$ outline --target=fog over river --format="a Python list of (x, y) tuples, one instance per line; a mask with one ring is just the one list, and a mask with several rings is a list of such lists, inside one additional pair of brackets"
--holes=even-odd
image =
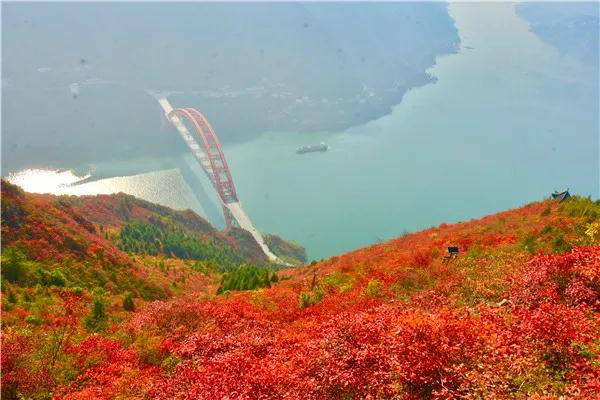
[[(285, 131), (266, 132), (250, 140), (224, 146), (240, 200), (258, 228), (304, 244), (310, 259), (322, 258), (433, 225), (473, 218), (544, 198), (556, 189), (569, 189), (574, 193), (597, 198), (599, 190), (598, 65), (564, 53), (530, 30), (530, 24), (519, 15), (513, 3), (450, 3), (449, 10), (461, 39), (458, 53), (439, 56), (429, 72), (436, 82), (411, 89), (390, 114), (342, 131), (331, 130), (309, 134)], [(219, 227), (223, 224), (215, 194), (189, 154), (163, 159), (162, 171), (129, 178), (111, 178), (70, 187), (58, 185), (78, 179), (72, 175), (58, 179), (54, 185), (46, 178), (40, 183), (40, 172), (27, 171), (10, 177), (30, 190), (78, 194), (123, 191), (174, 207), (189, 207), (205, 215)], [(295, 155), (296, 147), (323, 141), (332, 146), (329, 152)], [(111, 162), (96, 163), (97, 170), (126, 170), (146, 161), (133, 159), (117, 165)], [(165, 133), (180, 141), (175, 131), (165, 126)], [(199, 175), (204, 189), (194, 182), (193, 174)], [(173, 106), (187, 106), (173, 96)]]

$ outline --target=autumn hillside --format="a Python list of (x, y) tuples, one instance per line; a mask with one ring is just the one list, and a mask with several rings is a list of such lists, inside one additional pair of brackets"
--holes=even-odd
[[(3, 253), (2, 398), (114, 399), (431, 399), (596, 398), (600, 390), (600, 204), (577, 196), (561, 203), (545, 200), (476, 220), (431, 228), (310, 265), (273, 273), (254, 266), (225, 269), (215, 257), (212, 263), (181, 263), (175, 251), (202, 251), (194, 246), (176, 246), (165, 253), (165, 244), (186, 243), (180, 231), (169, 226), (177, 217), (169, 216), (167, 227), (143, 215), (152, 206), (122, 210), (118, 196), (102, 202), (103, 207), (91, 208), (87, 198), (69, 199), (69, 207), (52, 217), (64, 220), (86, 240), (84, 249), (75, 252), (82, 262), (66, 261), (80, 266), (66, 277), (37, 271), (52, 259), (59, 266), (65, 239), (52, 237), (47, 222), (23, 232), (23, 219), (45, 214), (50, 200), (42, 196), (33, 197), (21, 211), (18, 192), (13, 186), (3, 187), (2, 210)], [(110, 281), (111, 272), (97, 260), (108, 258), (146, 285), (153, 280), (136, 277), (134, 270), (165, 276), (156, 265), (167, 260), (186, 270), (170, 289), (180, 294), (155, 300), (135, 297), (133, 306), (117, 289), (112, 297), (99, 290), (73, 288), (71, 283), (90, 266), (106, 278), (105, 287), (125, 285), (130, 293), (140, 285)], [(202, 223), (191, 220), (183, 229), (186, 234), (212, 234)], [(196, 275), (206, 278), (205, 286), (187, 284)], [(458, 246), (459, 256), (448, 259), (447, 247)], [(68, 216), (71, 211), (86, 219), (79, 222)], [(96, 246), (112, 251), (103, 254), (93, 250)]]
[[(90, 287), (97, 284), (111, 288), (125, 285), (124, 289), (132, 290), (129, 280), (141, 280), (147, 291), (169, 291), (168, 287), (160, 289), (153, 287), (152, 279), (147, 279), (152, 273), (147, 266), (149, 261), (157, 265), (174, 259), (191, 261), (199, 267), (220, 271), (235, 269), (242, 263), (264, 265), (268, 263), (263, 253), (247, 232), (236, 228), (223, 232), (218, 231), (192, 211), (177, 211), (141, 200), (125, 194), (75, 197), (70, 196), (36, 195), (23, 192), (18, 187), (2, 181), (2, 249), (17, 252), (21, 258), (46, 264), (44, 269), (48, 270), (48, 264), (54, 265), (56, 272), (65, 275), (69, 281)], [(305, 260), (304, 248), (270, 234), (282, 245), (275, 249), (283, 257), (297, 264)]]

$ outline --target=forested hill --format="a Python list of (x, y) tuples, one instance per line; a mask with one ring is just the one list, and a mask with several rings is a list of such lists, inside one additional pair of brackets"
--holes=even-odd
[[(246, 232), (235, 228), (222, 232), (215, 229), (205, 220), (190, 210), (177, 211), (123, 194), (91, 196), (61, 196), (30, 194), (7, 182), (2, 181), (2, 249), (18, 252), (24, 259), (49, 264), (63, 264), (58, 267), (63, 274), (77, 276), (78, 272), (71, 269), (90, 264), (90, 268), (84, 274), (89, 274), (93, 266), (102, 269), (125, 268), (122, 272), (131, 270), (134, 277), (146, 268), (140, 260), (146, 258), (187, 260), (208, 265), (215, 271), (233, 270), (243, 263), (262, 265), (269, 264), (258, 246)], [(285, 242), (277, 238), (287, 246), (280, 246), (275, 249), (281, 256), (296, 264), (304, 262), (304, 250), (301, 246)], [(93, 280), (104, 282), (106, 278), (102, 272), (97, 271), (95, 279), (89, 278), (81, 284), (94, 286)], [(126, 276), (114, 271), (109, 274), (116, 280), (128, 280)]]
[[(203, 224), (191, 220), (186, 227), (142, 204), (127, 206), (128, 216), (114, 217), (121, 197), (109, 196), (114, 205), (92, 210), (87, 197), (67, 206), (55, 204), (64, 198), (31, 196), (10, 185), (2, 185), (2, 265), (2, 398), (115, 399), (240, 398), (255, 399), (466, 399), (559, 398), (597, 399), (600, 385), (600, 202), (575, 196), (563, 202), (545, 200), (472, 221), (442, 225), (305, 266), (276, 272), (248, 264), (221, 274), (208, 262), (180, 260), (163, 254), (172, 237), (203, 233)], [(163, 282), (170, 282), (164, 300), (152, 301)], [(120, 268), (132, 272), (128, 281), (118, 279)], [(100, 287), (75, 287), (98, 278)], [(448, 247), (458, 247), (458, 254), (449, 259)], [(202, 251), (190, 245), (174, 251)], [(61, 259), (60, 250), (70, 255)]]

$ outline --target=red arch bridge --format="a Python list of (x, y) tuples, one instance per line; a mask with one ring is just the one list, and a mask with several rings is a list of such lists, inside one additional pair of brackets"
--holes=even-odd
[[(286, 264), (272, 253), (266, 244), (261, 234), (253, 225), (250, 219), (242, 207), (237, 195), (234, 183), (219, 140), (214, 130), (204, 115), (194, 108), (181, 108), (173, 109), (165, 95), (154, 93), (150, 93), (156, 98), (163, 109), (166, 117), (175, 127), (189, 148), (207, 176), (212, 185), (218, 193), (223, 209), (225, 221), (228, 227), (233, 225), (241, 228), (249, 232), (270, 261)], [(192, 135), (188, 126), (195, 132), (196, 136)]]

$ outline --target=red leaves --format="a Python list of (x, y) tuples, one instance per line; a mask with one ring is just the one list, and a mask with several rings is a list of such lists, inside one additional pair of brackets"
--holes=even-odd
[(418, 250), (413, 253), (412, 258), (412, 265), (423, 267), (426, 267), (430, 265), (432, 260), (431, 251), (429, 250)]
[(415, 392), (424, 393), (433, 389), (441, 389), (443, 380), (445, 386), (454, 386), (458, 383), (457, 376), (448, 374), (456, 364), (469, 363), (475, 352), (475, 347), (481, 345), (482, 340), (477, 334), (475, 321), (469, 316), (460, 317), (454, 313), (442, 311), (438, 314), (430, 315), (425, 315), (418, 313), (407, 314), (400, 319), (400, 326), (396, 333), (394, 350), (395, 354), (396, 367), (405, 384)]
[(156, 368), (141, 365), (135, 352), (129, 349), (125, 349), (119, 341), (109, 339), (96, 335), (92, 335), (80, 343), (69, 348), (69, 353), (76, 357), (78, 368), (83, 371), (70, 386), (63, 387), (55, 394), (55, 398), (70, 399), (111, 399), (116, 397), (120, 394), (125, 394), (129, 397), (134, 397), (145, 392), (148, 377), (156, 373)]
[(525, 271), (519, 278), (513, 288), (513, 298), (522, 304), (534, 305), (545, 302), (561, 302), (576, 305), (581, 305), (585, 304), (594, 307), (595, 311), (600, 311), (600, 246), (594, 247), (583, 247), (575, 248), (571, 252), (559, 255), (545, 256), (536, 257), (527, 263)]
[[(299, 294), (311, 282), (312, 270), (289, 271), (282, 275), (290, 277), (271, 289), (200, 301), (197, 296), (145, 304), (109, 337), (77, 335), (65, 348), (79, 372), (73, 382), (53, 392), (57, 398), (254, 399), (328, 399), (503, 398), (563, 395), (569, 397), (592, 398), (600, 389), (599, 345), (600, 247), (581, 247), (562, 255), (533, 257), (518, 248), (517, 237), (536, 232), (552, 218), (567, 229), (569, 220), (557, 220), (556, 211), (541, 219), (546, 203), (471, 222), (454, 225), (445, 225), (318, 263), (316, 285), (323, 285), (325, 295), (321, 303), (304, 309), (298, 307)], [(37, 343), (4, 328), (2, 362), (4, 383), (18, 385), (25, 394), (29, 385), (50, 385), (42, 372), (38, 381), (23, 364), (34, 351)], [(55, 292), (62, 298), (62, 311), (44, 314), (45, 334), (76, 329), (82, 301), (70, 291)], [(36, 246), (63, 243), (41, 224), (30, 227), (39, 238)], [(460, 246), (460, 257), (444, 264), (441, 256), (451, 244)], [(368, 282), (378, 282), (382, 287), (375, 296), (365, 295)], [(101, 256), (102, 243), (91, 241), (87, 250)], [(110, 206), (89, 211), (98, 215), (106, 213), (107, 223), (111, 222)], [(43, 248), (35, 249), (40, 255), (51, 254)]]
[[(492, 393), (509, 398), (519, 388), (511, 382), (528, 382), (529, 386), (541, 384), (555, 373), (564, 373), (572, 383), (566, 387), (585, 397), (597, 384), (598, 369), (583, 349), (591, 345), (598, 336), (598, 324), (584, 308), (574, 308), (571, 303), (586, 307), (592, 297), (589, 272), (594, 270), (598, 249), (579, 249), (571, 253), (554, 257), (540, 256), (529, 262), (522, 282), (515, 286), (510, 297), (514, 303), (503, 308), (480, 307), (478, 314), (433, 306), (430, 313), (405, 305), (400, 307), (378, 303), (359, 302), (349, 311), (330, 306), (296, 316), (296, 323), (274, 319), (254, 308), (240, 296), (226, 303), (181, 304), (168, 309), (158, 304), (153, 307), (154, 323), (162, 329), (191, 321), (198, 331), (163, 343), (165, 351), (183, 358), (172, 374), (155, 379), (150, 395), (157, 398), (217, 398), (234, 395), (238, 398), (375, 398), (399, 396), (403, 398), (448, 398), (477, 393), (484, 397)], [(287, 296), (271, 297), (273, 301), (284, 302)], [(576, 277), (566, 281), (556, 277)]]
[(30, 360), (30, 356), (35, 353), (40, 343), (35, 336), (28, 332), (20, 332), (16, 330), (7, 329), (3, 329), (1, 335), (2, 346), (1, 359), (2, 381), (2, 397), (11, 398), (11, 396), (16, 397), (16, 393), (29, 394), (34, 394), (42, 388), (50, 387), (52, 383), (50, 372), (46, 366), (31, 365)]

